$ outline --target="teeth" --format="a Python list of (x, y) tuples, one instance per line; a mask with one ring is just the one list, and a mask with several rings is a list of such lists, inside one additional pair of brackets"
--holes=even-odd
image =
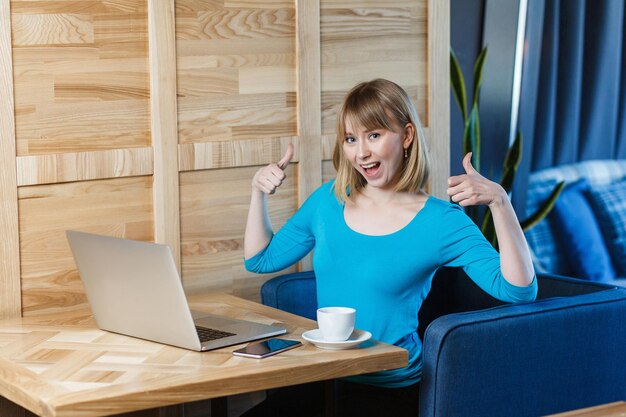
[(365, 169), (367, 169), (372, 168), (378, 164), (376, 163), (369, 163), (371, 164), (363, 165), (361, 166)]

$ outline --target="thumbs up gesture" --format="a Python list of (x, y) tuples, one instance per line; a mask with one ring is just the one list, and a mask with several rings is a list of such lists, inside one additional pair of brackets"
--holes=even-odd
[(462, 206), (485, 205), (492, 207), (504, 204), (505, 200), (509, 201), (505, 191), (499, 184), (489, 180), (477, 172), (471, 164), (471, 158), (472, 154), (470, 151), (463, 159), (463, 166), (466, 173), (458, 176), (453, 176), (448, 179), (448, 186), (447, 193), (451, 200)]
[(292, 144), (289, 144), (283, 157), (276, 163), (270, 164), (258, 170), (254, 176), (252, 182), (252, 188), (266, 194), (273, 194), (286, 177), (284, 171), (293, 157), (294, 155), (294, 148)]

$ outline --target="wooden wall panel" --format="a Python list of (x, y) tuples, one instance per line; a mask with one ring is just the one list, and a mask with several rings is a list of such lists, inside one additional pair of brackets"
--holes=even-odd
[[(180, 183), (181, 213), (181, 237), (183, 282), (187, 292), (191, 293), (213, 288), (233, 293), (246, 298), (258, 300), (260, 284), (273, 275), (257, 275), (246, 272), (243, 263), (243, 236), (250, 196), (251, 179), (258, 167), (206, 170), (181, 173)], [(298, 206), (297, 195), (297, 177), (295, 164), (291, 164), (286, 171), (287, 178), (276, 194), (269, 199), (269, 211), (276, 230), (291, 216)]]
[(177, 266), (180, 272), (180, 230), (178, 157), (176, 67), (174, 0), (149, 1), (149, 31), (150, 71), (152, 144), (154, 149), (154, 173), (153, 204), (155, 241), (169, 246)]
[(69, 229), (149, 241), (154, 239), (152, 216), (152, 176), (126, 178), (24, 187), (19, 188), (21, 270), (22, 274), (22, 302), (24, 315), (42, 314), (51, 311), (84, 307), (86, 301), (64, 231)]
[[(267, 278), (248, 273), (243, 269), (241, 244), (249, 199), (251, 178), (259, 166), (280, 160), (289, 142), (299, 147), (296, 88), (296, 13), (294, 1), (223, 1), (176, 0), (177, 75), (179, 164), (180, 171), (211, 170), (181, 173), (181, 244), (183, 281), (186, 289), (191, 292), (208, 287), (227, 290), (256, 299), (260, 283)], [(279, 217), (279, 225), (298, 207), (296, 182), (281, 188), (281, 195), (288, 196), (287, 209), (272, 209)], [(285, 201), (273, 197), (270, 204), (285, 208)]]
[(149, 79), (147, 53), (147, 9), (145, 0), (126, 0), (122, 2), (97, 1), (81, 2), (11, 1), (15, 85), (17, 154), (21, 156), (105, 150), (132, 147), (150, 146)]
[(428, 126), (427, 106), (427, 5), (425, 1), (395, 1), (390, 3), (368, 0), (321, 0), (321, 44), (322, 132), (327, 135), (335, 132), (335, 114), (345, 93), (358, 82), (379, 78), (387, 78), (403, 86), (409, 93), (416, 104), (423, 123)]
[[(0, 181), (2, 185), (0, 229), (4, 237), (2, 272), (2, 315), (37, 314), (84, 305), (85, 299), (62, 231), (72, 229), (168, 243), (179, 256), (186, 291), (218, 289), (257, 300), (259, 287), (270, 275), (256, 275), (243, 270), (242, 242), (252, 176), (259, 167), (279, 159), (290, 142), (297, 148), (284, 186), (268, 200), (275, 229), (281, 226), (317, 186), (335, 176), (331, 160), (335, 137), (335, 112), (346, 91), (358, 82), (378, 77), (390, 78), (406, 88), (417, 104), (436, 165), (429, 191), (441, 196), (448, 170), (448, 0), (174, 0), (0, 0), (0, 92), (10, 96), (0, 104)], [(308, 269), (312, 266), (307, 258), (298, 268)]]
[(327, 182), (333, 179), (336, 175), (336, 171), (334, 168), (332, 161), (325, 160), (322, 164), (322, 178), (323, 182)]
[[(300, 206), (313, 191), (321, 185), (322, 170), (321, 165), (322, 154), (321, 131), (321, 107), (320, 36), (320, 14), (319, 3), (305, 0), (296, 0), (297, 16), (297, 31), (296, 35), (298, 64), (298, 130), (300, 146), (299, 181), (298, 195)], [(309, 256), (301, 261), (300, 266), (303, 270), (312, 270), (312, 260)]]
[(17, 186), (23, 186), (99, 179), (119, 177), (149, 175), (153, 174), (153, 158), (152, 147), (128, 148), (89, 152), (61, 153), (57, 154), (24, 156), (17, 157)]
[(428, 47), (428, 75), (430, 73), (428, 95), (430, 117), (428, 122), (429, 130), (426, 135), (429, 140), (429, 150), (435, 166), (431, 174), (429, 190), (435, 196), (446, 199), (447, 180), (450, 174), (450, 94), (445, 93), (449, 90), (449, 83), (448, 74), (450, 74), (449, 60), (450, 30), (450, 1), (428, 0), (428, 31), (430, 35)]
[(299, 146), (298, 137), (282, 137), (280, 138), (270, 138), (255, 140), (240, 140), (183, 144), (179, 145), (179, 171), (186, 171), (208, 169), (265, 165), (279, 160), (284, 154), (290, 142), (295, 146), (295, 154), (292, 162), (298, 162)]
[(10, 12), (8, 0), (0, 0), (0, 233), (2, 237), (0, 242), (0, 318), (5, 318), (19, 316), (21, 311), (19, 256), (18, 213), (16, 182), (16, 162), (14, 104), (12, 66), (12, 58)]
[(293, 1), (263, 2), (224, 2), (189, 0), (176, 0), (176, 22), (178, 89), (178, 116), (179, 142), (183, 144), (213, 141), (221, 141), (292, 136), (296, 135), (295, 26), (295, 9)]

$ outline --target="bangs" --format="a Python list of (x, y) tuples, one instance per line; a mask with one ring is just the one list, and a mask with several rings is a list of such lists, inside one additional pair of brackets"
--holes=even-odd
[(345, 126), (348, 121), (355, 127), (360, 127), (369, 130), (381, 129), (392, 130), (394, 125), (392, 118), (388, 114), (388, 110), (382, 105), (380, 97), (369, 91), (362, 91), (361, 94), (355, 94), (346, 102), (341, 115), (341, 120), (338, 126), (344, 137), (345, 133)]

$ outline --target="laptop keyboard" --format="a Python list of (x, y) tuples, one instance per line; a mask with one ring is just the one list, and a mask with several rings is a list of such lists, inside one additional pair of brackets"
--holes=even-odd
[(196, 330), (201, 342), (205, 342), (222, 338), (236, 335), (236, 334), (218, 330), (209, 328), (196, 326)]

